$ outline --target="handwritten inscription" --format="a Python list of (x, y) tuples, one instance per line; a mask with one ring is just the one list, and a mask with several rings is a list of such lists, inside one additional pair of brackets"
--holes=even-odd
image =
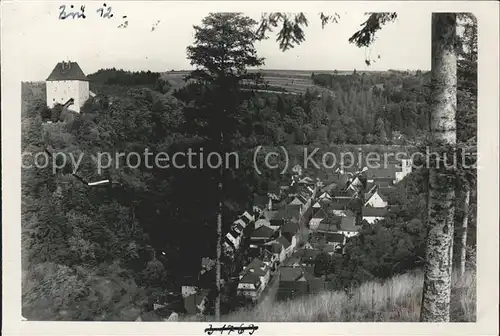
[(253, 334), (259, 327), (252, 324), (247, 325), (249, 326), (244, 326), (244, 324), (242, 324), (238, 327), (239, 326), (225, 325), (225, 324), (221, 327), (217, 328), (217, 327), (213, 328), (211, 323), (210, 327), (205, 329), (204, 332), (209, 335), (212, 335), (214, 332), (219, 331), (221, 335), (222, 335), (226, 330), (228, 335), (232, 333), (232, 332), (236, 332), (241, 335), (245, 333), (245, 331), (249, 330), (248, 334), (250, 335), (254, 335)]
[(100, 14), (100, 17), (105, 18), (111, 18), (113, 17), (112, 8), (111, 6), (107, 6), (105, 2), (102, 7), (98, 9), (97, 10), (96, 12)]
[(64, 20), (68, 18), (75, 19), (84, 19), (86, 18), (85, 11), (85, 7), (83, 4), (78, 11), (74, 11), (74, 7), (72, 4), (70, 7), (71, 12), (66, 12), (67, 9), (65, 5), (61, 5), (59, 8), (59, 18), (60, 20)]
[[(85, 19), (87, 18), (85, 10), (87, 10), (83, 4), (79, 9), (75, 9), (75, 5), (70, 5), (69, 7), (65, 5), (61, 5), (59, 8), (59, 19), (61, 20), (72, 19), (76, 20), (77, 19)], [(95, 12), (99, 18), (106, 19), (111, 19), (115, 17), (112, 7), (103, 2), (101, 7), (96, 10)], [(125, 21), (118, 26), (120, 28), (124, 28), (128, 26), (127, 16), (123, 15), (122, 17)]]

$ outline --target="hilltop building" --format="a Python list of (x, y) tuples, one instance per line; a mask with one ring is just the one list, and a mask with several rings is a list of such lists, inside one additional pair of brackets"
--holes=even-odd
[(89, 81), (77, 62), (64, 61), (58, 63), (46, 80), (47, 94), (47, 106), (51, 108), (58, 104), (60, 104), (67, 108), (79, 113), (82, 106), (89, 98), (92, 94), (89, 89)]

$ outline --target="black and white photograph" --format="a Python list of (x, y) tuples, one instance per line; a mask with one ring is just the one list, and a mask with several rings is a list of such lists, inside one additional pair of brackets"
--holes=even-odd
[[(480, 1), (459, 6), (419, 2), (359, 3), (333, 2), (215, 2), (123, 1), (41, 2), (15, 1), (2, 3), (2, 186), (4, 303), (13, 324), (7, 334), (20, 334), (14, 326), (39, 322), (90, 322), (128, 322), (119, 331), (163, 321), (157, 332), (185, 334), (184, 326), (197, 326), (191, 334), (271, 334), (272, 325), (286, 335), (300, 332), (287, 329), (288, 323), (307, 322), (301, 328), (313, 325), (324, 334), (353, 333), (350, 328), (314, 322), (405, 322), (448, 323), (464, 334), (497, 334), (498, 326), (498, 3)], [(411, 334), (414, 327), (408, 326), (397, 334)], [(42, 332), (25, 328), (22, 334)], [(6, 87), (17, 87), (14, 97)], [(378, 324), (378, 333), (390, 332)], [(104, 334), (117, 334), (110, 326)]]

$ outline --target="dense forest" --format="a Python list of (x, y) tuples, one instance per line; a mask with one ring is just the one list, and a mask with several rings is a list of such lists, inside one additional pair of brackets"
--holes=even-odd
[[(164, 169), (139, 162), (131, 169), (122, 160), (99, 172), (94, 157), (101, 153), (143, 153), (146, 148), (152, 153), (210, 149), (210, 128), (201, 122), (199, 106), (216, 100), (198, 82), (172, 92), (159, 73), (104, 69), (90, 75), (91, 89), (98, 94), (86, 102), (81, 114), (46, 108), (44, 89), (25, 84), (23, 88), (22, 151), (35, 153), (51, 152), (83, 157), (77, 173), (88, 180), (107, 178), (112, 182), (110, 186), (91, 188), (72, 177), (74, 166), (68, 161), (54, 172), (51, 165), (43, 169), (22, 169), (23, 316), (34, 319), (69, 320), (133, 320), (143, 311), (152, 310), (152, 303), (160, 295), (177, 290), (186, 277), (198, 273), (201, 258), (215, 256), (218, 187), (212, 169)], [(344, 75), (312, 74), (314, 84), (330, 89), (327, 94), (309, 90), (303, 95), (284, 95), (277, 93), (246, 92), (237, 111), (224, 125), (232, 136), (227, 148), (238, 149), (240, 169), (229, 169), (224, 176), (223, 232), (238, 214), (251, 207), (254, 194), (263, 194), (290, 180), (289, 173), (282, 175), (276, 170), (265, 171), (260, 176), (252, 167), (252, 150), (257, 146), (341, 146), (364, 144), (414, 144), (427, 134), (429, 126), (428, 74), (422, 73), (393, 72)], [(390, 217), (374, 226), (363, 228), (359, 236), (349, 241), (345, 258), (331, 260), (322, 272), (335, 275), (332, 289), (341, 289), (367, 280), (384, 278), (419, 267), (424, 253), (425, 192), (422, 188), (426, 172), (422, 169), (414, 172), (401, 183), (390, 197), (396, 205)], [(475, 246), (475, 191), (471, 198), (469, 245)], [(474, 71), (462, 65), (461, 83), (473, 81)], [(459, 99), (459, 109), (470, 111), (471, 107)], [(464, 128), (459, 132), (464, 139), (474, 132)], [(461, 222), (463, 214), (458, 210), (456, 221)], [(213, 126), (221, 120), (209, 119)], [(53, 123), (42, 123), (49, 118)]]

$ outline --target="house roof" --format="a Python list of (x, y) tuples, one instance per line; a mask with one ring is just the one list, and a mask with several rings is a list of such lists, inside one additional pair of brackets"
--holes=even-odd
[(244, 222), (248, 224), (250, 222), (253, 220), (253, 216), (251, 215), (246, 211), (240, 216), (240, 219), (244, 221)]
[(380, 189), (380, 187), (384, 188), (388, 187), (392, 187), (394, 184), (394, 177), (392, 178), (373, 178), (374, 183), (378, 185)]
[(336, 232), (338, 231), (338, 227), (336, 224), (324, 223), (320, 223), (317, 229), (317, 231), (324, 232)]
[(294, 256), (298, 257), (303, 260), (305, 259), (308, 260), (314, 259), (321, 251), (320, 251), (316, 249), (299, 249), (301, 250), (297, 250), (294, 254)]
[(327, 213), (333, 210), (345, 210), (351, 201), (351, 199), (349, 198), (340, 198), (336, 197), (326, 202), (321, 202), (321, 205), (323, 205), (325, 210)]
[(284, 236), (280, 236), (275, 240), (282, 245), (285, 249), (289, 247), (291, 244)]
[(265, 263), (263, 263), (263, 261), (258, 258), (254, 258), (247, 266), (249, 268), (257, 268), (266, 267)]
[(279, 209), (274, 218), (274, 219), (289, 220), (300, 215), (300, 206), (286, 205), (285, 206), (280, 209)]
[(267, 226), (262, 226), (255, 230), (254, 230), (252, 234), (251, 233), (251, 238), (270, 238), (275, 232), (276, 231)]
[(343, 216), (339, 216), (332, 213), (328, 213), (326, 218), (322, 221), (322, 224), (335, 225), (340, 225), (342, 217)]
[(235, 231), (233, 230), (231, 230), (227, 233), (229, 234), (236, 239), (240, 238), (239, 237), (239, 234)]
[(385, 217), (387, 214), (387, 209), (385, 208), (364, 207), (363, 207), (362, 210), (363, 217)]
[(291, 282), (299, 280), (303, 275), (303, 271), (301, 268), (297, 267), (281, 267), (280, 272), (280, 279), (278, 280), (285, 282)]
[(312, 218), (317, 219), (321, 219), (326, 218), (327, 215), (323, 209), (324, 208), (319, 208), (315, 213)]
[(259, 276), (253, 273), (248, 272), (248, 273), (245, 274), (239, 282), (241, 283), (252, 284), (257, 288), (260, 286), (260, 280)]
[(282, 228), (282, 233), (289, 233), (293, 235), (297, 233), (299, 231), (299, 227), (298, 223), (292, 221), (288, 221)]
[(361, 226), (356, 225), (356, 219), (353, 217), (347, 216), (343, 216), (341, 221), (340, 228), (343, 231), (358, 231), (360, 227)]
[(271, 220), (275, 218), (278, 211), (268, 210), (264, 210), (263, 215), (262, 213), (262, 218), (269, 220)]
[(77, 62), (63, 62), (58, 63), (53, 70), (46, 80), (47, 81), (61, 81), (70, 80), (89, 81), (89, 80), (84, 73), (80, 67)]

